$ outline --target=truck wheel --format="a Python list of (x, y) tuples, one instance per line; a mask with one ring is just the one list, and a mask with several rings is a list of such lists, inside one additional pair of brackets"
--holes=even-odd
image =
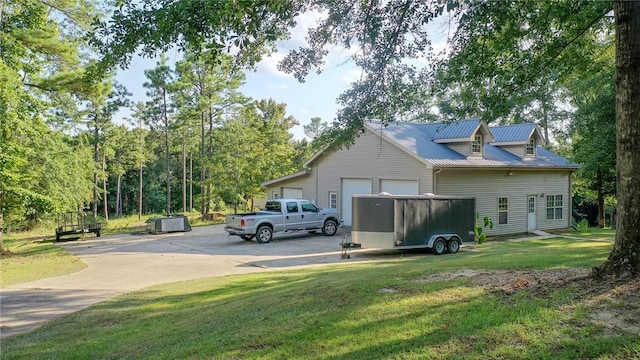
[(245, 241), (251, 241), (253, 237), (253, 235), (241, 235), (241, 238)]
[(458, 252), (460, 248), (460, 243), (457, 238), (453, 237), (448, 243), (448, 251), (450, 254), (454, 254)]
[(256, 239), (258, 243), (267, 243), (271, 241), (273, 234), (273, 233), (270, 227), (266, 226), (263, 225), (258, 228), (256, 235)]
[(443, 238), (437, 238), (433, 244), (432, 250), (435, 255), (441, 255), (445, 252), (446, 248), (446, 246), (445, 242)]
[(338, 226), (336, 221), (332, 220), (326, 220), (324, 224), (322, 230), (323, 235), (327, 236), (331, 236), (335, 235), (338, 229)]

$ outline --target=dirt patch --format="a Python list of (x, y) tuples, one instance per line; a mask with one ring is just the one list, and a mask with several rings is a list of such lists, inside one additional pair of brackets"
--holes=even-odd
[(472, 285), (484, 287), (489, 293), (497, 293), (508, 296), (520, 291), (525, 291), (536, 297), (545, 298), (555, 291), (567, 287), (572, 287), (575, 303), (584, 305), (589, 315), (590, 321), (603, 327), (606, 332), (614, 333), (621, 330), (640, 333), (640, 277), (631, 277), (620, 279), (610, 278), (596, 279), (591, 276), (591, 269), (580, 268), (547, 270), (480, 271), (467, 269), (452, 273), (435, 274), (415, 281), (442, 281), (465, 278), (469, 279)]

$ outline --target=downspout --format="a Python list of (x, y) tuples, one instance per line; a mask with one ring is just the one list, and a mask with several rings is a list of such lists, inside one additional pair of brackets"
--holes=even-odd
[(437, 176), (442, 170), (442, 168), (437, 168), (439, 169), (435, 169), (434, 173), (433, 171), (432, 189), (432, 193), (435, 194), (436, 194), (436, 190)]

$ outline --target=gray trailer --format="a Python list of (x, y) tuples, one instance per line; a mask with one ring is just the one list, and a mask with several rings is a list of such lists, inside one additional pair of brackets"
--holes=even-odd
[(432, 195), (393, 195), (383, 194), (354, 195), (352, 199), (352, 224), (351, 241), (363, 248), (404, 249), (430, 248), (437, 256), (446, 252), (457, 253), (463, 243), (474, 242), (475, 210), (475, 197), (452, 197)]

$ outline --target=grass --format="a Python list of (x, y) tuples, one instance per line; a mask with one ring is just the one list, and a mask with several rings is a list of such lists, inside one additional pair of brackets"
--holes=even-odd
[(546, 289), (543, 295), (526, 290), (510, 292), (497, 291), (475, 284), (469, 279), (434, 280), (429, 277), (438, 272), (453, 272), (462, 269), (490, 270), (587, 268), (602, 263), (611, 250), (612, 231), (606, 239), (583, 241), (558, 238), (540, 241), (504, 242), (478, 246), (457, 255), (412, 257), (370, 263), (203, 279), (156, 286), (127, 294), (53, 321), (34, 331), (3, 340), (1, 358), (6, 359), (94, 358), (103, 359), (148, 358), (161, 359), (191, 358), (224, 359), (586, 359), (640, 358), (640, 340), (637, 333), (611, 330), (590, 320), (593, 297), (574, 284)]
[(0, 288), (25, 282), (72, 273), (86, 268), (85, 264), (77, 258), (65, 250), (57, 246), (51, 241), (39, 241), (8, 239), (4, 239), (4, 246), (8, 251), (4, 254), (0, 260)]

